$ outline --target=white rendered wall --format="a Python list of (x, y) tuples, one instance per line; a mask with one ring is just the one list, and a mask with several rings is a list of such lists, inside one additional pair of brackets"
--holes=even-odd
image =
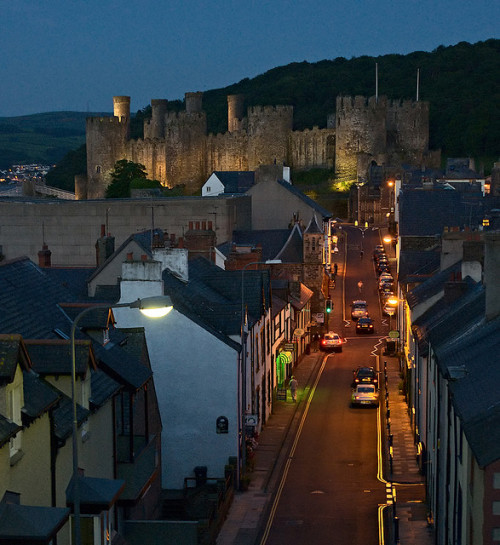
[[(199, 466), (208, 466), (208, 477), (224, 478), (224, 467), (230, 456), (236, 456), (238, 451), (238, 352), (176, 310), (159, 319), (148, 319), (135, 309), (115, 309), (114, 313), (117, 320), (117, 327), (144, 327), (162, 422), (162, 488), (179, 489), (184, 487), (184, 477), (194, 477), (194, 467)], [(122, 282), (122, 301), (129, 302), (145, 296), (149, 282)], [(216, 421), (219, 416), (227, 416), (229, 423), (229, 434), (216, 434)], [(158, 295), (149, 289), (147, 296)]]

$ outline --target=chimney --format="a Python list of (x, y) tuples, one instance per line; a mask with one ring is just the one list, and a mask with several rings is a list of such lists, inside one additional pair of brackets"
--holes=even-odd
[(48, 248), (47, 244), (43, 243), (42, 249), (38, 253), (38, 258), (39, 266), (42, 268), (47, 268), (51, 267), (51, 252)]
[(115, 240), (112, 236), (106, 235), (106, 226), (103, 224), (101, 224), (101, 232), (100, 237), (97, 241), (95, 245), (96, 251), (96, 263), (97, 267), (102, 266), (107, 259), (114, 253), (115, 249)]

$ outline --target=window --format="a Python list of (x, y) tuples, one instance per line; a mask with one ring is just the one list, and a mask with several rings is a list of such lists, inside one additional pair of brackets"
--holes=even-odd
[(101, 167), (102, 166), (98, 165), (96, 167), (96, 173), (99, 174), (101, 173)]
[(209, 186), (207, 186), (206, 191), (208, 193), (212, 192), (211, 191), (211, 187)]

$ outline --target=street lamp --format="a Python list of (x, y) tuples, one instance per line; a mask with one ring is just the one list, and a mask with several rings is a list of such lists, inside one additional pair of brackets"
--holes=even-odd
[(71, 332), (71, 348), (72, 366), (71, 385), (72, 407), (73, 418), (72, 429), (72, 439), (73, 461), (72, 472), (75, 540), (77, 545), (81, 545), (80, 512), (80, 493), (78, 469), (78, 454), (77, 435), (78, 431), (76, 393), (76, 364), (75, 333), (77, 325), (81, 318), (91, 311), (98, 309), (131, 308), (139, 309), (145, 315), (149, 317), (162, 317), (172, 310), (173, 306), (169, 296), (157, 296), (137, 300), (130, 303), (104, 304), (99, 304), (87, 307), (78, 314), (72, 323)]
[(276, 260), (256, 261), (248, 263), (242, 268), (241, 283), (241, 346), (242, 350), (241, 361), (241, 371), (240, 375), (241, 385), (241, 399), (240, 432), (240, 459), (237, 468), (237, 477), (238, 485), (241, 486), (241, 479), (246, 463), (246, 444), (245, 427), (246, 405), (246, 346), (245, 323), (245, 310), (244, 287), (244, 274), (246, 269), (251, 265), (266, 264), (281, 264), (282, 260)]

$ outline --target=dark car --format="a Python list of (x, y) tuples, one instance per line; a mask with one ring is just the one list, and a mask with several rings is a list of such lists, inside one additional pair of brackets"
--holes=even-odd
[(363, 318), (359, 318), (356, 324), (356, 333), (374, 333), (374, 325), (372, 319), (368, 317), (361, 317)]
[(378, 388), (378, 374), (374, 367), (366, 366), (361, 366), (353, 371), (353, 380), (352, 387), (362, 383), (368, 383), (375, 384)]

